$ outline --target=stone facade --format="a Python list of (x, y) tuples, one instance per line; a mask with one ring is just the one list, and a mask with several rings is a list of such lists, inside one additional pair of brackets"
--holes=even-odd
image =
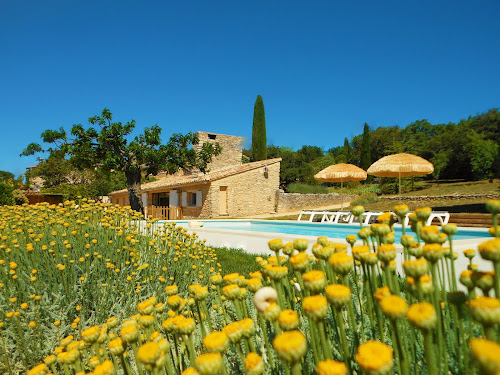
[[(341, 203), (341, 197), (339, 193), (323, 194), (310, 194), (286, 193), (281, 190), (277, 191), (277, 212), (279, 213), (299, 211), (305, 209), (311, 209), (325, 207)], [(345, 203), (358, 197), (357, 195), (349, 195), (343, 194), (343, 202)]]
[(221, 169), (229, 166), (242, 165), (242, 147), (243, 137), (220, 134), (198, 131), (197, 134), (199, 139), (199, 143), (193, 147), (198, 153), (204, 143), (218, 143), (222, 148), (221, 154), (212, 158), (212, 161), (208, 165), (208, 170), (213, 171)]

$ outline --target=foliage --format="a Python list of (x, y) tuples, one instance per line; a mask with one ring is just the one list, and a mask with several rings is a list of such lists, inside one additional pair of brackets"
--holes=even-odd
[(364, 193), (359, 196), (358, 198), (353, 201), (349, 204), (353, 207), (361, 205), (367, 205), (371, 203), (375, 203), (379, 201), (380, 200), (376, 194), (377, 193), (371, 192), (367, 192), (369, 193)]
[(0, 204), (1, 206), (6, 205), (13, 205), (15, 204), (14, 193), (13, 195), (14, 188), (12, 184), (8, 182), (0, 182)]
[(365, 170), (367, 170), (371, 164), (372, 162), (371, 150), (370, 131), (369, 127), (367, 123), (365, 123), (364, 126), (363, 134), (362, 138), (360, 154), (360, 167)]
[(258, 94), (254, 107), (254, 112), (252, 134), (252, 156), (254, 161), (264, 160), (267, 159), (267, 143), (266, 128), (265, 115), (264, 104), (261, 96)]
[(230, 249), (226, 247), (220, 248), (214, 248), (216, 256), (221, 268), (227, 273), (235, 273), (235, 272), (248, 278), (249, 277), (249, 273), (254, 271), (258, 266), (255, 257), (258, 255), (265, 257), (267, 257), (263, 254), (252, 254), (246, 252), (242, 249)]
[(323, 186), (315, 185), (309, 185), (301, 183), (292, 183), (288, 185), (287, 190), (288, 193), (314, 194), (328, 194), (329, 192), (328, 188)]
[[(143, 133), (130, 140), (131, 135), (135, 127), (135, 120), (126, 123), (112, 122), (112, 114), (108, 109), (104, 109), (101, 115), (89, 118), (89, 127), (85, 128), (80, 124), (73, 125), (70, 132), (71, 139), (63, 127), (58, 130), (47, 130), (42, 133), (41, 137), (44, 143), (51, 145), (47, 150), (50, 154), (51, 162), (55, 162), (69, 155), (69, 162), (74, 166), (81, 169), (98, 168), (108, 171), (120, 171), (125, 175), (129, 194), (130, 206), (137, 211), (142, 211), (140, 184), (144, 175), (155, 175), (162, 170), (172, 174), (180, 169), (198, 169), (205, 172), (212, 155), (220, 154), (220, 145), (207, 143), (203, 144), (198, 152), (190, 146), (198, 145), (199, 139), (194, 133), (172, 135), (166, 144), (162, 144), (160, 137), (161, 128), (157, 125), (144, 129)], [(45, 151), (40, 144), (30, 143), (21, 155), (31, 155), (35, 153)], [(63, 179), (65, 170), (58, 174)]]
[[(379, 187), (382, 194), (399, 194), (399, 179), (395, 178), (385, 177), (380, 179)], [(414, 182), (420, 180), (420, 178), (412, 176), (413, 177), (403, 178), (401, 180), (401, 192), (404, 193), (410, 192), (421, 189), (422, 187)]]

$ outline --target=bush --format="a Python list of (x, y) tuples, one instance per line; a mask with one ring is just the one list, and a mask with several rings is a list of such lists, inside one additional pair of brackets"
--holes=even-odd
[(351, 207), (357, 206), (360, 205), (366, 205), (380, 201), (376, 194), (372, 192), (368, 192), (368, 193), (361, 194), (357, 199), (351, 202)]
[(15, 203), (13, 192), (14, 189), (12, 184), (7, 183), (3, 182), (0, 182), (0, 205), (14, 205)]
[(289, 184), (287, 188), (287, 192), (291, 193), (312, 194), (325, 194), (329, 193), (329, 189), (323, 186), (317, 186), (298, 183), (291, 183), (293, 184)]

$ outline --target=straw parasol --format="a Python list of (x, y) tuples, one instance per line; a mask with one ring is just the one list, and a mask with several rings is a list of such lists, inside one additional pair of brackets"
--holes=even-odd
[(433, 164), (426, 160), (418, 156), (404, 153), (400, 153), (383, 157), (370, 166), (367, 171), (368, 174), (380, 177), (399, 177), (399, 194), (401, 194), (401, 177), (421, 175), (426, 175), (432, 173), (434, 170)]
[(367, 179), (367, 172), (360, 168), (356, 166), (351, 164), (340, 163), (338, 164), (332, 165), (324, 169), (317, 173), (314, 177), (317, 180), (329, 182), (341, 182), (341, 211), (343, 208), (343, 195), (342, 197), (343, 183), (345, 181), (359, 181)]

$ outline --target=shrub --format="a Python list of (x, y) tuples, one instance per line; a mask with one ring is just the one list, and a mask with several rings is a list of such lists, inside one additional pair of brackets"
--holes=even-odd
[(293, 183), (289, 185), (288, 184), (287, 192), (291, 193), (310, 194), (325, 194), (329, 193), (329, 189), (323, 186), (317, 186), (298, 183)]
[(369, 193), (364, 193), (360, 195), (357, 199), (351, 202), (352, 207), (360, 205), (366, 205), (380, 201), (376, 194), (372, 192), (367, 192)]

